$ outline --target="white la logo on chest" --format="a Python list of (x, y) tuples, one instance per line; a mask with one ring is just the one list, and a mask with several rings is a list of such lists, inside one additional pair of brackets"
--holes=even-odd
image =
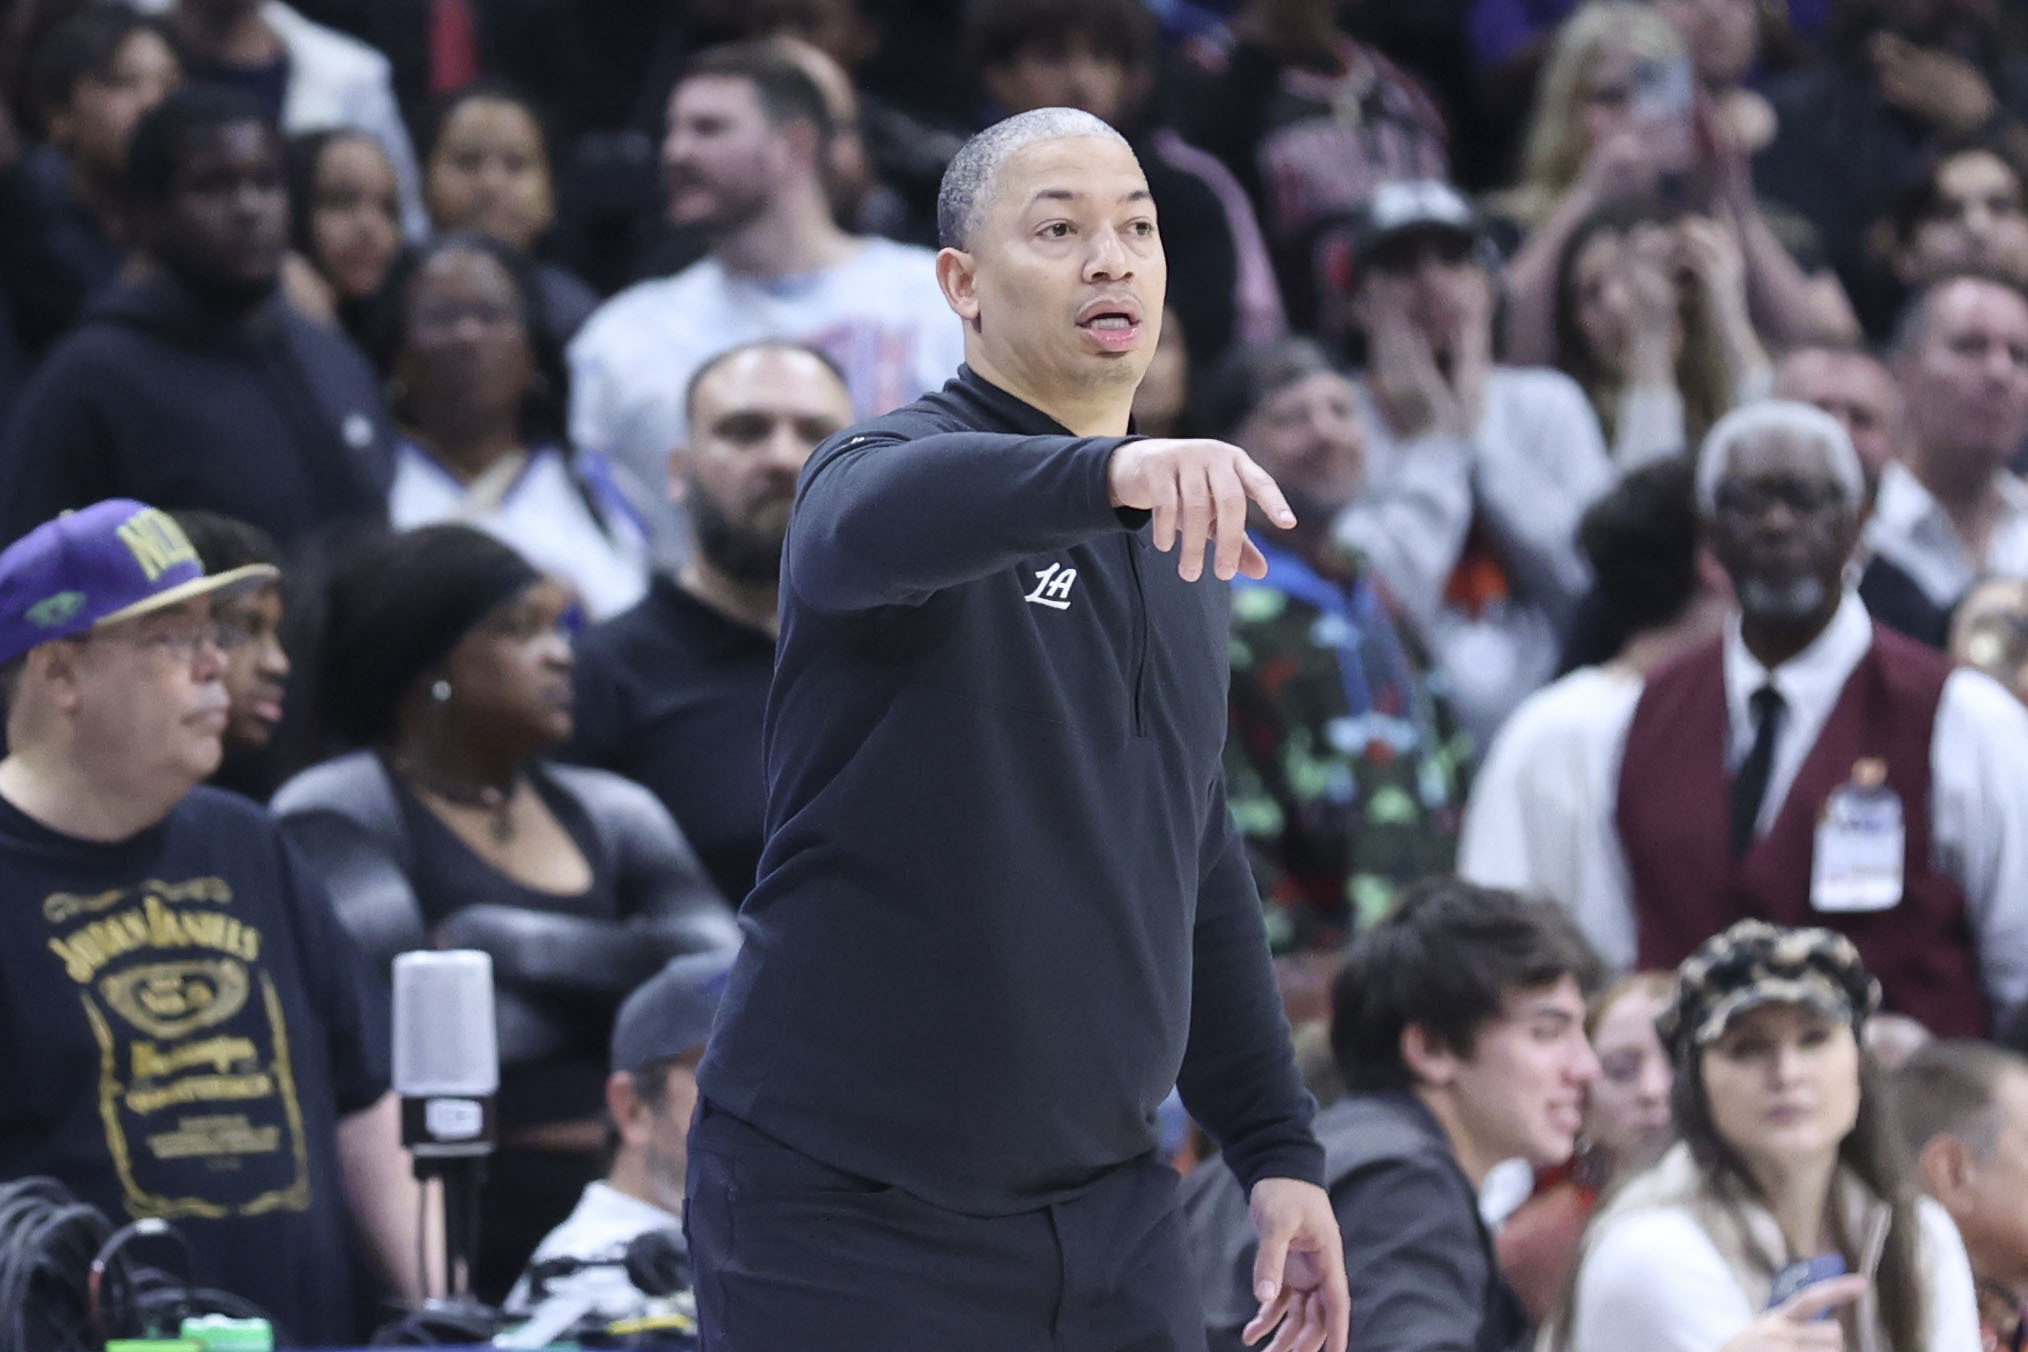
[(1052, 564), (1038, 571), (1036, 588), (1023, 598), (1026, 602), (1060, 610), (1069, 609), (1072, 589), (1077, 577), (1077, 569), (1059, 564)]

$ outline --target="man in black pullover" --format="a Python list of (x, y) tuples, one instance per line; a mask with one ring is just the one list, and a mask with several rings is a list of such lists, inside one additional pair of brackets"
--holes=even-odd
[(707, 1349), (965, 1349), (969, 1352), (1199, 1352), (1205, 1344), (1171, 1173), (1154, 1158), (1156, 1107), (1174, 1083), (1246, 1189), (1262, 1240), (1252, 1337), (1278, 1352), (1341, 1351), (1348, 1317), (1341, 1248), (1268, 963), (1260, 906), (1223, 795), (1228, 578), (1265, 565), (1243, 530), (1249, 498), (1284, 527), (1294, 519), (1271, 479), (1234, 446), (1126, 437), (1128, 408), (1157, 338), (1167, 270), (1145, 181), (1125, 141), (1090, 114), (1046, 108), (989, 127), (951, 162), (939, 203), (939, 280), (966, 327), (967, 364), (941, 392), (826, 441), (804, 469), (787, 536), (777, 668), (765, 726), (769, 837), (742, 922), (746, 937), (703, 1068), (686, 1209)]

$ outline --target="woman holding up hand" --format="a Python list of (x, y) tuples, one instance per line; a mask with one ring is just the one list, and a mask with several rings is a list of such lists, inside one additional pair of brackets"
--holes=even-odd
[(1766, 393), (1771, 364), (1748, 313), (1743, 261), (1736, 233), (1726, 220), (1694, 215), (1671, 222), (1658, 203), (1630, 202), (1605, 207), (1581, 224), (1564, 253), (1556, 283), (1555, 364), (1579, 382), (1594, 406), (1621, 472), (1695, 447), (1712, 424), (1730, 408)]

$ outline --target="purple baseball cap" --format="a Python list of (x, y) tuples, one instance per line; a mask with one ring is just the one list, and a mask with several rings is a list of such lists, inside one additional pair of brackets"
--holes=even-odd
[(208, 576), (184, 532), (167, 513), (131, 499), (108, 499), (44, 522), (0, 553), (0, 664), (9, 663), (37, 646), (212, 593), (244, 590), (277, 580), (280, 572), (270, 565), (255, 564)]

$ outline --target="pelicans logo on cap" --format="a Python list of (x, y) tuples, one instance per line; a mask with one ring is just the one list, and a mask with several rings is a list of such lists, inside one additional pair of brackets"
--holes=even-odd
[(120, 525), (115, 532), (141, 568), (148, 582), (153, 583), (165, 572), (179, 564), (193, 564), (202, 567), (199, 557), (184, 532), (169, 515), (152, 507), (144, 507)]

